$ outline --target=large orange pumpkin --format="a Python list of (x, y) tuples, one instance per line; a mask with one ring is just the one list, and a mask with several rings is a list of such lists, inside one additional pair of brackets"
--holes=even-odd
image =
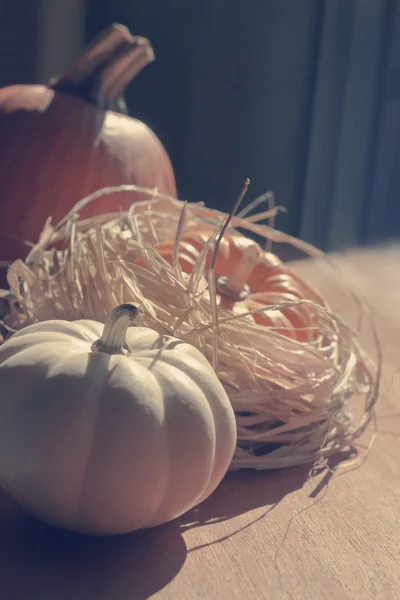
[[(134, 184), (157, 189), (176, 197), (175, 178), (168, 155), (156, 135), (143, 123), (127, 116), (122, 96), (126, 85), (143, 67), (155, 58), (149, 41), (144, 38), (132, 36), (126, 27), (114, 24), (93, 42), (61, 77), (50, 81), (48, 85), (14, 85), (0, 90), (0, 261), (13, 260), (26, 255), (29, 248), (23, 241), (36, 242), (46, 220), (50, 215), (56, 224), (78, 200), (103, 187), (124, 184)], [(82, 218), (105, 212), (117, 211), (140, 196), (132, 194), (114, 194), (88, 205), (81, 213)]]

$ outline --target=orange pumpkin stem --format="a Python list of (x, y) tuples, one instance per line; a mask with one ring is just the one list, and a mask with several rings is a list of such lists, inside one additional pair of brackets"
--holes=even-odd
[(228, 277), (223, 275), (217, 279), (217, 290), (221, 296), (221, 306), (230, 310), (235, 302), (244, 300), (250, 294), (250, 289), (247, 283), (251, 274), (258, 262), (260, 255), (259, 247), (255, 244), (250, 244), (243, 253), (234, 272)]
[(129, 82), (148, 64), (154, 60), (154, 53), (150, 42), (145, 38), (132, 35), (127, 27), (117, 24), (113, 24), (95, 39), (70, 66), (61, 76), (53, 79), (49, 82), (49, 86), (56, 91), (76, 96), (101, 108), (113, 110), (122, 113), (126, 113), (126, 107), (122, 96)]

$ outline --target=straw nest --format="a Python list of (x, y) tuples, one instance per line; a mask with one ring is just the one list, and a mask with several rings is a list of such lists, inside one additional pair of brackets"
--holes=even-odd
[[(189, 204), (134, 186), (103, 189), (83, 200), (53, 229), (48, 221), (38, 242), (24, 262), (16, 261), (9, 269), (8, 314), (4, 317), (3, 330), (11, 332), (33, 322), (51, 319), (94, 319), (102, 322), (118, 303), (137, 302), (143, 309), (143, 323), (161, 333), (171, 334), (196, 346), (210, 361), (229, 396), (237, 418), (238, 442), (231, 468), (274, 469), (315, 462), (349, 448), (365, 430), (373, 417), (378, 394), (379, 371), (360, 348), (357, 331), (353, 330), (326, 306), (314, 301), (311, 287), (304, 284), (310, 292), (309, 299), (262, 308), (264, 312), (305, 304), (312, 312), (319, 334), (312, 342), (304, 343), (291, 339), (271, 328), (256, 324), (249, 313), (241, 314), (219, 307), (213, 270), (205, 271), (206, 250), (213, 248), (228, 216), (199, 204)], [(229, 232), (240, 230), (274, 241), (290, 243), (310, 255), (321, 255), (320, 251), (261, 222), (276, 215), (277, 208), (247, 216), (260, 202), (254, 202), (231, 220)], [(129, 211), (101, 216), (93, 220), (79, 220), (79, 212), (83, 206), (107, 193), (141, 191), (147, 199), (132, 205)], [(209, 232), (209, 241), (198, 257), (191, 274), (183, 273), (178, 258), (182, 233), (199, 228)], [(173, 265), (168, 264), (154, 248), (155, 243), (171, 238), (175, 240)], [(349, 412), (354, 398), (364, 398), (362, 414), (356, 418)]]

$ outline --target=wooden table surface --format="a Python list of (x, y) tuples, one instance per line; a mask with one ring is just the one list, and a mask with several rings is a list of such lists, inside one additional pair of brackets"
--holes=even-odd
[(339, 469), (331, 479), (324, 475), (308, 481), (309, 467), (276, 472), (242, 472), (229, 474), (214, 494), (203, 504), (176, 522), (154, 529), (115, 539), (91, 539), (58, 532), (46, 527), (22, 514), (3, 493), (0, 497), (0, 598), (7, 600), (126, 600), (151, 598), (177, 600), (212, 599), (231, 600), (270, 599), (339, 599), (400, 599), (400, 249), (392, 248), (354, 252), (337, 259), (342, 269), (342, 275), (334, 276), (325, 263), (305, 261), (298, 266), (299, 271), (318, 286), (339, 313), (350, 318), (352, 302), (340, 282), (347, 281), (368, 299), (379, 331), (384, 359), (384, 377), (378, 413), (379, 434), (371, 452), (361, 468), (345, 473)]

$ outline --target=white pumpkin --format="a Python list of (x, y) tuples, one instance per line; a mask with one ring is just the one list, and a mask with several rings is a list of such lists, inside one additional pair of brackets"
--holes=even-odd
[(139, 310), (129, 303), (115, 308), (105, 326), (95, 321), (48, 321), (29, 326), (15, 334), (0, 349), (0, 483), (25, 509), (49, 524), (91, 534), (120, 534), (161, 524), (177, 517), (206, 498), (218, 485), (228, 469), (236, 444), (236, 422), (230, 402), (212, 367), (197, 349), (179, 340), (143, 327), (129, 329)]

